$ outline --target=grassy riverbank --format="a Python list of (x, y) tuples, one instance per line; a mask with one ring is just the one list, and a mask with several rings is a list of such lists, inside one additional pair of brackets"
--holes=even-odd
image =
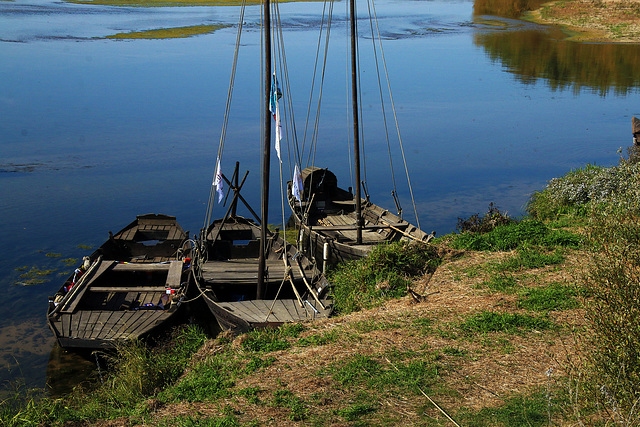
[(533, 22), (563, 26), (571, 36), (571, 40), (595, 42), (618, 42), (635, 43), (640, 42), (640, 3), (635, 0), (556, 0), (544, 4), (539, 9), (526, 13), (524, 17)]
[(600, 425), (612, 423), (639, 426), (640, 385), (638, 306), (640, 289), (640, 168), (632, 157), (614, 168), (585, 167), (553, 181), (530, 200), (529, 217), (516, 221), (492, 206), (488, 213), (459, 221), (460, 233), (444, 236), (432, 245), (393, 245), (377, 250), (372, 257), (333, 271), (339, 315), (323, 322), (285, 326), (277, 330), (257, 331), (235, 337), (224, 334), (211, 340), (192, 327), (179, 332), (153, 352), (138, 344), (124, 349), (113, 373), (102, 383), (57, 400), (21, 394), (3, 404), (0, 418), (2, 425), (157, 425), (161, 426), (314, 425), (455, 425), (493, 426)]

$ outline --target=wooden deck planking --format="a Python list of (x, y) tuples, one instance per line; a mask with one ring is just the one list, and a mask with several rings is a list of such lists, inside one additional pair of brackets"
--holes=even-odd
[[(269, 321), (284, 322), (288, 321), (291, 317), (289, 312), (284, 305), (281, 300), (275, 300), (275, 304), (273, 300), (255, 300), (251, 302), (253, 302), (257, 309), (261, 311), (262, 315), (262, 321), (265, 322)], [(271, 309), (272, 305), (274, 307)]]
[(132, 316), (130, 316), (129, 321), (124, 328), (119, 328), (118, 333), (118, 337), (122, 339), (127, 339), (131, 337), (135, 337), (136, 332), (142, 324), (143, 325), (147, 320), (152, 310), (134, 310)]
[(82, 339), (87, 338), (91, 335), (92, 328), (89, 326), (93, 311), (86, 311), (82, 310), (77, 313), (82, 313), (82, 316), (78, 318), (77, 326), (78, 330), (77, 337)]
[(130, 313), (134, 313), (129, 318), (127, 323), (124, 328), (119, 328), (117, 335), (119, 339), (127, 339), (132, 336), (136, 336), (134, 334), (138, 327), (146, 321), (150, 311), (144, 310), (135, 310)]
[[(257, 283), (258, 269), (258, 265), (257, 260), (253, 259), (247, 260), (215, 261), (208, 261), (203, 264), (202, 269), (202, 274), (205, 281), (210, 284), (225, 283), (252, 284)], [(285, 269), (282, 260), (267, 260), (268, 278), (269, 283), (280, 283), (284, 277)]]
[(124, 311), (117, 324), (112, 329), (111, 333), (108, 337), (109, 339), (116, 340), (123, 338), (124, 333), (132, 321), (132, 319), (139, 313), (135, 311)]
[(72, 314), (63, 314), (61, 318), (62, 330), (62, 335), (65, 336), (69, 336), (70, 334), (71, 328)]
[(303, 299), (303, 306), (301, 307), (297, 299), (287, 300), (282, 302), (290, 313), (291, 321), (298, 321), (307, 319), (305, 305), (306, 304)]
[(134, 227), (117, 234), (115, 238), (123, 240), (133, 240), (136, 230), (137, 232), (137, 227)]
[[(223, 309), (227, 307), (232, 309), (231, 313), (251, 323), (263, 323), (267, 322), (278, 323), (301, 321), (312, 318), (315, 314), (311, 309), (305, 306), (301, 307), (297, 299), (279, 300), (274, 301), (270, 300), (256, 300), (218, 303)], [(322, 314), (322, 309), (318, 306), (318, 311)]]
[(102, 334), (104, 339), (115, 340), (120, 339), (124, 331), (131, 322), (139, 313), (135, 311), (125, 311), (123, 312), (119, 312), (119, 315), (115, 321), (111, 323), (109, 331)]
[(183, 237), (181, 231), (176, 228), (174, 228), (169, 234), (167, 239), (170, 240), (177, 240)]
[(108, 286), (93, 286), (89, 288), (89, 291), (94, 292), (101, 292), (125, 294), (141, 292), (156, 292), (160, 293), (166, 290), (166, 286), (150, 286), (130, 287)]
[(136, 329), (132, 330), (131, 333), (133, 336), (137, 337), (143, 334), (152, 329), (161, 323), (166, 319), (163, 318), (168, 317), (168, 312), (163, 310), (151, 310), (149, 315), (145, 318), (143, 322), (139, 323)]
[(92, 339), (96, 339), (101, 338), (101, 334), (114, 312), (110, 311), (99, 311), (97, 317), (94, 316), (94, 321), (92, 330), (91, 334), (89, 338)]
[(127, 262), (125, 263), (118, 263), (114, 265), (113, 270), (117, 271), (169, 271), (171, 264), (169, 263), (153, 263)]
[(140, 301), (140, 305), (143, 306), (143, 305), (148, 303), (157, 304), (160, 300), (162, 293), (149, 292), (145, 292), (141, 294)]
[(169, 265), (168, 273), (166, 283), (168, 285), (175, 288), (180, 286), (181, 282), (182, 272), (183, 263), (179, 261), (172, 261)]
[(80, 327), (84, 313), (84, 311), (77, 311), (73, 316), (70, 326), (69, 336), (72, 337), (78, 337), (81, 332)]
[(264, 322), (264, 313), (251, 301), (239, 301), (234, 303), (233, 303), (235, 309), (243, 311), (247, 314), (248, 317), (241, 317), (249, 322)]
[(276, 305), (280, 311), (287, 314), (282, 316), (282, 320), (285, 322), (291, 322), (296, 321), (301, 319), (299, 314), (299, 310), (305, 311), (300, 307), (297, 300), (277, 300)]

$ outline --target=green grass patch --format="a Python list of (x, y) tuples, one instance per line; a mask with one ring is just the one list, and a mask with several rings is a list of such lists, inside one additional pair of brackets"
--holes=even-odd
[(154, 424), (158, 427), (234, 427), (238, 427), (242, 425), (231, 409), (228, 414), (223, 415), (219, 417), (204, 417), (200, 415), (194, 416), (180, 416), (172, 418), (166, 417)]
[(368, 257), (342, 264), (335, 270), (331, 272), (329, 279), (333, 284), (333, 299), (337, 311), (344, 314), (381, 305), (384, 301), (405, 296), (411, 282), (411, 278), (435, 270), (440, 263), (440, 259), (434, 246), (423, 244), (398, 242), (385, 245), (380, 245), (374, 249)]
[(165, 398), (169, 398), (172, 400), (182, 400), (191, 402), (213, 400), (231, 395), (230, 388), (236, 384), (233, 379), (225, 369), (226, 363), (217, 359), (196, 365), (184, 378), (164, 394)]
[(263, 404), (258, 395), (262, 390), (258, 387), (247, 387), (237, 391), (237, 395), (241, 396), (246, 398), (249, 403), (259, 405)]
[(502, 313), (483, 311), (470, 317), (459, 325), (460, 329), (467, 333), (484, 333), (499, 332), (514, 333), (526, 331), (540, 331), (554, 328), (554, 323), (545, 318), (515, 313)]
[(516, 272), (525, 269), (536, 269), (545, 267), (551, 265), (557, 265), (564, 262), (565, 258), (561, 251), (555, 251), (551, 253), (544, 253), (537, 249), (528, 248), (517, 251), (517, 254), (492, 266), (497, 271), (507, 271)]
[(451, 246), (458, 249), (465, 249), (483, 251), (507, 251), (529, 245), (534, 245), (549, 248), (560, 246), (564, 247), (579, 248), (582, 242), (582, 238), (576, 234), (563, 230), (550, 229), (547, 225), (540, 221), (527, 219), (516, 223), (512, 223), (495, 228), (486, 233), (467, 233), (457, 234), (451, 242)]
[(136, 32), (120, 33), (103, 37), (107, 39), (158, 39), (183, 38), (212, 33), (220, 29), (228, 27), (229, 26), (217, 25), (200, 25), (198, 26), (193, 26), (170, 28), (156, 29)]
[(78, 247), (78, 248), (86, 250), (90, 250), (94, 248), (93, 247), (88, 245), (82, 244), (80, 244), (76, 246)]
[(493, 291), (509, 294), (515, 293), (520, 286), (517, 281), (515, 277), (510, 275), (500, 274), (493, 277), (486, 281), (481, 282), (476, 286), (479, 288), (487, 288)]
[(517, 307), (535, 311), (545, 312), (553, 310), (562, 310), (577, 308), (580, 304), (576, 299), (578, 293), (573, 287), (557, 283), (553, 283), (548, 286), (523, 290), (517, 302)]
[(58, 253), (46, 253), (45, 256), (48, 257), (53, 258), (57, 258), (62, 257), (62, 254)]
[(288, 408), (290, 410), (289, 419), (293, 421), (305, 421), (309, 416), (310, 411), (304, 400), (296, 396), (289, 390), (285, 389), (275, 391), (271, 402), (271, 406)]
[(456, 415), (456, 419), (465, 426), (484, 427), (493, 427), (497, 426), (512, 427), (530, 427), (555, 425), (550, 418), (556, 411), (558, 407), (555, 401), (547, 397), (546, 392), (535, 392), (535, 393), (524, 395), (517, 395), (509, 398), (500, 406), (493, 408), (484, 408), (478, 412), (474, 412), (464, 409)]
[(289, 349), (293, 345), (288, 338), (296, 338), (306, 329), (301, 323), (294, 323), (281, 326), (282, 327), (275, 329), (263, 329), (250, 331), (246, 335), (247, 338), (243, 341), (242, 345), (244, 349), (255, 352), (269, 352)]
[(434, 321), (433, 319), (424, 317), (420, 317), (413, 320), (412, 323), (421, 329), (429, 331), (431, 331), (432, 327), (433, 327)]
[(438, 382), (439, 372), (442, 368), (436, 361), (436, 357), (430, 354), (417, 354), (412, 352), (408, 354), (395, 354), (371, 356), (356, 354), (343, 361), (335, 364), (330, 368), (334, 379), (344, 386), (350, 388), (365, 387), (373, 392), (383, 394), (393, 394), (399, 392), (411, 392), (419, 395), (419, 389), (427, 390)]
[(332, 330), (327, 332), (319, 334), (314, 334), (306, 336), (299, 339), (295, 345), (303, 347), (310, 346), (317, 346), (326, 345), (337, 341), (339, 337), (337, 330)]
[(442, 353), (451, 356), (459, 357), (463, 357), (467, 355), (468, 354), (468, 350), (455, 347), (447, 346), (442, 349)]
[(371, 403), (355, 403), (344, 408), (339, 409), (335, 411), (335, 414), (343, 418), (345, 421), (352, 422), (361, 420), (364, 417), (374, 412), (378, 409), (378, 405)]

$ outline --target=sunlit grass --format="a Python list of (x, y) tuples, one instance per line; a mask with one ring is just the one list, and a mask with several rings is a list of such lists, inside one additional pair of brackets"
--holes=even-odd
[(135, 32), (122, 33), (106, 36), (107, 39), (158, 39), (179, 38), (183, 38), (212, 33), (228, 26), (218, 25), (201, 25), (195, 26), (159, 29)]

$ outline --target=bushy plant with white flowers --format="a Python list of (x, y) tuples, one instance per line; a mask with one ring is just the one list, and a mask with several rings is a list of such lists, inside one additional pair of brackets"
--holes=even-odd
[(625, 202), (621, 197), (629, 185), (640, 179), (640, 164), (621, 161), (620, 165), (607, 168), (591, 165), (569, 172), (564, 177), (551, 179), (543, 191), (535, 193), (527, 206), (527, 211), (532, 217), (540, 219), (552, 219), (564, 214), (571, 214), (581, 216), (585, 216), (589, 209), (604, 204)]

